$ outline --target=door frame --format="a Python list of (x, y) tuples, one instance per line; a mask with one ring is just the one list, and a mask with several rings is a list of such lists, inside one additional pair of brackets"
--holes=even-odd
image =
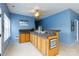
[[(2, 52), (2, 51), (1, 47), (2, 49), (2, 42), (1, 44), (2, 40), (2, 31), (1, 26), (2, 28), (1, 24), (0, 24), (0, 57)], [(0, 17), (0, 23), (1, 23), (1, 19)]]
[(1, 56), (5, 55), (4, 54), (4, 18), (3, 14), (4, 14), (1, 8), (1, 24), (2, 22), (1, 27), (1, 33), (2, 31), (1, 36)]
[(75, 27), (76, 31), (75, 29), (76, 33), (76, 43), (78, 43), (79, 41), (79, 20), (77, 19), (75, 19)]

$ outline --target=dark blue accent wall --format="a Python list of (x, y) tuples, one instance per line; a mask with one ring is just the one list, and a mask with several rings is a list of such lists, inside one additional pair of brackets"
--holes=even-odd
[[(60, 36), (59, 40), (61, 40), (59, 41), (65, 44), (73, 44), (75, 41), (75, 39), (72, 39), (71, 28), (71, 21), (73, 18), (73, 16), (75, 20), (76, 16), (79, 16), (79, 15), (76, 14), (75, 16), (74, 13), (71, 9), (66, 9), (68, 10), (65, 10), (56, 14), (49, 16), (45, 18), (41, 19), (40, 24), (44, 29), (53, 30), (51, 29), (56, 29), (61, 30), (59, 37)], [(73, 13), (73, 14), (72, 15), (72, 13)], [(72, 16), (72, 17), (71, 18), (71, 16)]]
[[(29, 16), (25, 16), (16, 14), (11, 13), (10, 15), (11, 19), (11, 38), (15, 41), (16, 40), (16, 36), (19, 35), (19, 30), (22, 29), (28, 29), (28, 30), (36, 28), (35, 27), (35, 21), (34, 17)], [(21, 27), (19, 23), (20, 20), (28, 20), (28, 24), (27, 22), (28, 26), (22, 27)]]

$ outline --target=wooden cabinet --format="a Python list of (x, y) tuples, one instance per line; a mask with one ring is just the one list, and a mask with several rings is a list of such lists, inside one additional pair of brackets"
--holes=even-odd
[(58, 38), (59, 40), (58, 32), (56, 32), (56, 36), (49, 36), (48, 39), (48, 45), (47, 43), (48, 49), (47, 47), (48, 50), (47, 55), (50, 56), (54, 56), (58, 55), (59, 51), (59, 42)]
[(30, 32), (30, 41), (32, 44), (32, 34)]
[(34, 35), (32, 35), (32, 42), (34, 46)]
[(20, 36), (19, 42), (22, 43), (26, 42), (26, 39), (25, 35), (26, 37), (25, 33), (21, 33)]
[(43, 55), (48, 56), (54, 56), (58, 54), (59, 52), (59, 45), (58, 38), (59, 40), (58, 33), (57, 31), (56, 34), (57, 35), (50, 35), (46, 37), (44, 35), (44, 37), (40, 35), (34, 34), (32, 32), (31, 37), (31, 41), (32, 43)]
[(19, 42), (22, 43), (29, 42), (30, 40), (30, 33), (25, 31), (23, 32), (22, 30), (19, 35)]
[(41, 37), (38, 36), (38, 47), (37, 47), (40, 52), (42, 48), (42, 44)]
[(36, 49), (38, 46), (38, 36), (36, 36)]
[(37, 47), (39, 51), (40, 49), (40, 37), (38, 37), (38, 44), (37, 42), (38, 45)]
[(33, 40), (32, 36), (33, 36), (30, 32), (30, 41), (32, 44)]
[(38, 41), (37, 36), (37, 35), (34, 36), (35, 40), (35, 47), (37, 47), (37, 41), (38, 43), (37, 39)]
[(26, 33), (26, 42), (29, 42), (30, 40), (30, 34), (28, 33)]
[(44, 38), (42, 38), (42, 46), (41, 51), (43, 55), (47, 55), (47, 40)]

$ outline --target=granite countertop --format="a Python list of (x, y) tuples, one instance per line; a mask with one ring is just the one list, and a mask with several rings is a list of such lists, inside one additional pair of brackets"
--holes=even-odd
[[(50, 33), (56, 32), (60, 32), (60, 30), (52, 30), (50, 31), (46, 31), (46, 33), (39, 33), (35, 31), (30, 33), (32, 34), (37, 35), (46, 39), (47, 39), (49, 35), (54, 35)], [(48, 32), (49, 32), (49, 33), (48, 34)]]
[(45, 34), (35, 32), (31, 32), (31, 34), (32, 34), (42, 37), (47, 39), (48, 35), (48, 34), (43, 33)]

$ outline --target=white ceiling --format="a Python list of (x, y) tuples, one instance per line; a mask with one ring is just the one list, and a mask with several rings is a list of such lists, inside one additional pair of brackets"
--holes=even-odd
[[(49, 15), (54, 14), (63, 10), (70, 8), (75, 11), (79, 14), (79, 3), (7, 3), (8, 9), (9, 7), (10, 12), (18, 14), (25, 15), (32, 16), (32, 13), (29, 11), (32, 10), (34, 7), (39, 6), (41, 10), (43, 10), (44, 15)], [(15, 6), (15, 7), (14, 8), (14, 6)]]

